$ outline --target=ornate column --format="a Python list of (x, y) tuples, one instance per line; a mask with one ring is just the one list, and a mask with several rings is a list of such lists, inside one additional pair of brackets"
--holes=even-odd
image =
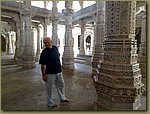
[[(147, 70), (146, 64), (147, 60), (146, 62), (147, 55), (146, 57), (147, 54), (146, 53), (147, 48), (146, 50), (146, 12), (142, 12), (144, 13), (142, 23), (141, 39), (141, 44), (139, 48), (139, 52), (138, 59), (140, 65), (142, 76), (142, 81), (144, 84), (145, 90), (147, 88), (146, 85), (147, 85), (146, 82), (147, 78), (146, 73), (146, 68)], [(146, 92), (144, 92), (144, 95), (146, 95)]]
[(66, 25), (65, 30), (66, 28), (65, 35), (65, 43), (63, 55), (62, 60), (62, 64), (63, 68), (69, 69), (73, 70), (74, 68), (74, 56), (73, 47), (74, 43), (72, 35), (72, 18), (73, 12), (72, 5), (72, 1), (65, 1), (65, 8), (67, 8), (63, 10), (63, 14), (66, 16), (65, 25)]
[(40, 26), (38, 24), (36, 28), (37, 28), (37, 44), (36, 57), (36, 61), (39, 61), (41, 50), (41, 45), (39, 44), (41, 44), (40, 31)]
[(23, 1), (23, 9), (21, 13), (22, 17), (23, 15), (24, 23), (24, 35), (25, 43), (23, 52), (22, 61), (22, 68), (28, 68), (26, 69), (30, 68), (34, 68), (35, 67), (35, 63), (34, 52), (33, 39), (31, 31), (31, 1)]
[(14, 32), (12, 33), (11, 34), (11, 42), (13, 54), (15, 54), (15, 46), (16, 36)]
[(137, 63), (137, 52), (136, 54), (137, 49), (135, 37), (135, 18), (136, 2), (134, 1), (106, 1), (106, 8), (105, 12), (106, 18), (106, 35), (104, 45), (104, 60), (101, 62), (100, 67), (98, 70), (97, 76), (97, 80), (94, 80), (94, 84), (98, 97), (97, 95), (97, 100), (95, 104), (95, 108), (98, 110), (137, 110), (141, 105), (141, 97), (143, 90), (144, 83), (141, 83), (142, 78), (140, 72), (139, 63)]
[(81, 22), (81, 32), (80, 45), (79, 56), (81, 56), (85, 55), (84, 43), (84, 39), (85, 25), (86, 25), (85, 22), (84, 23), (82, 19)]
[(47, 9), (47, 5), (48, 1), (43, 1), (44, 3), (44, 8)]
[(47, 28), (48, 22), (48, 18), (44, 18), (44, 20), (41, 20), (41, 24), (43, 25), (43, 37), (42, 40), (41, 38), (42, 44), (43, 47), (41, 48), (45, 48), (45, 46), (43, 42), (43, 40), (47, 35)]
[(93, 31), (94, 35), (93, 36), (93, 40), (92, 51), (92, 55), (94, 55), (95, 51), (96, 38), (96, 24), (97, 14), (94, 14), (93, 17)]
[[(21, 12), (20, 13), (20, 22), (19, 21), (18, 26), (20, 24), (20, 40), (18, 41), (19, 45), (20, 43), (18, 53), (17, 63), (20, 67), (22, 64), (22, 60), (24, 48), (25, 43), (24, 32), (25, 31), (24, 26), (25, 25), (23, 16)], [(20, 9), (22, 12), (22, 6), (21, 4)], [(19, 32), (19, 31), (18, 30), (18, 32)], [(20, 41), (20, 42), (19, 43), (19, 41)]]
[(47, 36), (47, 31), (48, 19), (46, 17), (43, 22), (43, 28), (44, 32), (42, 33), (44, 33), (43, 38)]
[(103, 45), (104, 39), (105, 35), (104, 37), (105, 29), (105, 2), (103, 1), (97, 1), (97, 9), (101, 9), (99, 11), (98, 10), (96, 15), (95, 19), (96, 17), (95, 22), (96, 20), (95, 26), (94, 39), (95, 41), (94, 48), (95, 46), (94, 50), (94, 54), (92, 64), (93, 69), (92, 70), (92, 75), (93, 79), (96, 74), (98, 69), (98, 66), (101, 67), (99, 66), (103, 59)]
[(13, 54), (12, 44), (11, 39), (11, 32), (7, 33), (9, 34), (8, 41), (8, 54), (11, 55)]
[(52, 21), (52, 41), (53, 45), (58, 46), (58, 37), (57, 33), (58, 19), (58, 12), (57, 5), (57, 1), (52, 1), (53, 3), (52, 12), (53, 16)]
[(83, 9), (83, 1), (79, 1), (80, 7), (80, 9)]
[(35, 40), (35, 34), (36, 26), (35, 28), (32, 24), (31, 26), (31, 36), (32, 40), (30, 41), (32, 41), (33, 49), (33, 53), (34, 55), (32, 56), (36, 57), (36, 53), (35, 46), (36, 45)]
[(20, 36), (21, 38), (20, 31), (21, 33), (20, 28), (20, 22), (18, 22), (20, 21), (16, 22), (16, 41), (15, 45), (16, 43), (15, 54), (14, 56), (15, 60), (19, 61), (18, 60), (19, 51), (20, 43)]

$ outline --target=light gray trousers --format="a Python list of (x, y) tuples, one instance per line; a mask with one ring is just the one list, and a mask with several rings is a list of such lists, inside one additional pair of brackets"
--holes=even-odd
[(55, 86), (57, 90), (58, 95), (60, 99), (60, 101), (65, 100), (66, 99), (65, 94), (65, 85), (64, 80), (62, 75), (62, 71), (61, 73), (55, 74), (46, 74), (47, 80), (47, 82), (45, 83), (47, 91), (47, 99), (48, 105), (53, 105), (54, 103), (52, 91), (53, 91), (53, 86), (55, 83)]

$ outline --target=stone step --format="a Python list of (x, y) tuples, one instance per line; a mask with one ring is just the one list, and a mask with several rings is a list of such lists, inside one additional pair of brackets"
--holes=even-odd
[(4, 65), (14, 65), (15, 64), (15, 60), (13, 59), (2, 59), (1, 62), (2, 67)]
[(78, 63), (85, 64), (85, 58), (79, 57), (75, 57), (74, 59), (75, 63)]

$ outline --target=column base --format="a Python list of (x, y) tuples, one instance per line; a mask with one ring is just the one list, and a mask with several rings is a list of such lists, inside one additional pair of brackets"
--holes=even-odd
[(63, 64), (62, 67), (64, 70), (74, 70), (75, 69), (74, 64)]
[(102, 110), (100, 111), (112, 110), (116, 111), (123, 110), (137, 110), (142, 106), (140, 102), (141, 101), (141, 97), (139, 96), (136, 100), (135, 98), (135, 103), (121, 102), (112, 102), (107, 100), (103, 98), (99, 98), (100, 101), (95, 101), (94, 104), (94, 110)]
[(33, 65), (29, 64), (27, 65), (22, 65), (22, 69), (31, 69), (36, 67), (36, 65)]

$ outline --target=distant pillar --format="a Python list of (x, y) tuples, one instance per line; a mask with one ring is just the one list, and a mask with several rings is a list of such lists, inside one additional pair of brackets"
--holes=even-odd
[(48, 18), (44, 18), (44, 20), (42, 20), (43, 30), (43, 36), (41, 40), (42, 46), (43, 46), (42, 49), (46, 48), (45, 47), (44, 42), (43, 44), (43, 40), (46, 36), (47, 38), (47, 30), (48, 22)]
[(14, 58), (16, 58), (14, 59), (18, 61), (19, 50), (20, 44), (20, 36), (21, 38), (20, 34), (21, 30), (20, 32), (20, 22), (16, 22), (16, 44), (15, 42), (16, 45)]
[(8, 54), (11, 55), (13, 54), (12, 44), (11, 39), (12, 37), (11, 32), (7, 33), (9, 34), (8, 41)]
[(57, 2), (56, 1), (52, 1), (53, 3), (52, 11), (53, 15), (52, 20), (52, 44), (58, 47), (58, 37), (57, 33), (58, 25), (58, 15)]
[(36, 57), (36, 61), (39, 61), (41, 50), (41, 46), (40, 43), (41, 45), (40, 32), (40, 27), (41, 26), (37, 25), (37, 44)]
[[(17, 65), (21, 66), (22, 64), (22, 60), (24, 48), (25, 42), (24, 34), (24, 30), (25, 26), (24, 28), (25, 23), (24, 22), (23, 16), (24, 15), (20, 14), (20, 40), (18, 41), (19, 45), (17, 59)], [(23, 7), (20, 7), (20, 11), (22, 8)], [(18, 22), (18, 24), (19, 24), (19, 23)], [(19, 32), (19, 31), (18, 30), (18, 32)]]
[(44, 27), (43, 31), (44, 29), (44, 33), (43, 37), (46, 37), (47, 35), (47, 30), (48, 20), (49, 19), (45, 18), (43, 24), (43, 29)]
[(84, 38), (85, 26), (85, 22), (84, 24), (83, 20), (81, 20), (81, 32), (80, 45), (79, 55), (81, 56), (82, 54), (82, 56), (85, 55), (84, 42)]

